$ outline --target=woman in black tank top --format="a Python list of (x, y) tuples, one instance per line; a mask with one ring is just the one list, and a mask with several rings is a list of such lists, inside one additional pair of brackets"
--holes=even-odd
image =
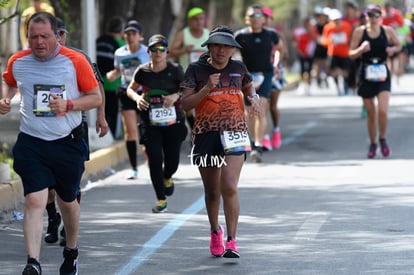
[[(375, 158), (377, 150), (377, 138), (379, 138), (381, 152), (384, 157), (389, 157), (391, 150), (386, 140), (386, 135), (388, 123), (388, 108), (390, 95), (391, 85), (390, 73), (386, 63), (387, 57), (401, 50), (401, 46), (394, 30), (390, 27), (381, 25), (381, 7), (377, 5), (369, 5), (367, 8), (366, 17), (367, 23), (355, 29), (351, 40), (350, 49), (350, 58), (354, 59), (361, 58), (361, 63), (359, 79), (358, 95), (362, 97), (364, 106), (367, 111), (367, 125), (370, 142), (369, 150), (367, 154), (367, 158)], [(378, 105), (376, 106), (374, 98), (377, 98)]]

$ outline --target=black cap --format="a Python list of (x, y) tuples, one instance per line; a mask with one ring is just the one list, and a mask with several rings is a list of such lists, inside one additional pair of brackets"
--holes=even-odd
[(168, 41), (165, 36), (164, 36), (160, 34), (156, 34), (156, 35), (151, 36), (148, 41), (148, 47), (150, 47), (157, 44), (161, 44), (166, 47), (168, 47)]
[(133, 31), (141, 33), (139, 32), (141, 32), (141, 28), (139, 24), (136, 20), (133, 20), (128, 22), (124, 29), (124, 32)]
[(234, 35), (231, 34), (227, 32), (215, 32), (211, 34), (210, 33), (208, 40), (202, 43), (201, 46), (203, 47), (209, 44), (218, 44), (232, 46), (238, 48), (242, 48), (240, 44), (235, 40)]
[(57, 32), (62, 32), (69, 33), (67, 29), (63, 20), (57, 17), (56, 16), (57, 28)]

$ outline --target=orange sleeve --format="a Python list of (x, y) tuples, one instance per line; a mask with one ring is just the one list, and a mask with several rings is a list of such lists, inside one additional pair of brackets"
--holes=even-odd
[(400, 12), (396, 11), (395, 14), (395, 18), (399, 25), (399, 27), (405, 26), (404, 25), (404, 20), (402, 14)]
[(82, 53), (65, 47), (61, 47), (61, 53), (71, 59), (75, 67), (76, 72), (76, 76), (79, 90), (86, 93), (97, 87), (98, 83), (96, 79), (91, 65)]
[(76, 66), (76, 72), (78, 84), (80, 91), (86, 93), (90, 91), (98, 86), (98, 83), (96, 79), (93, 71), (92, 68), (89, 63), (86, 59), (81, 53), (81, 57), (79, 61), (79, 66)]
[(323, 27), (323, 30), (321, 40), (321, 44), (327, 47), (330, 43), (329, 33), (331, 32), (332, 26), (331, 22), (327, 24)]
[(27, 55), (31, 53), (31, 50), (29, 49), (21, 51), (20, 51), (11, 56), (8, 61), (6, 69), (3, 73), (2, 76), (6, 84), (11, 87), (17, 87), (17, 82), (14, 77), (13, 74), (12, 69), (13, 71), (13, 65), (16, 60)]

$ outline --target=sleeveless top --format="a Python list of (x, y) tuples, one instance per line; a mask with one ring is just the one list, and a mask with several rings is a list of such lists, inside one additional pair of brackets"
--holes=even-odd
[(375, 38), (371, 38), (368, 34), (366, 29), (365, 28), (363, 34), (360, 45), (364, 40), (369, 41), (370, 43), (371, 50), (367, 52), (362, 54), (361, 59), (363, 63), (367, 63), (369, 64), (373, 63), (374, 59), (376, 59), (378, 63), (385, 63), (387, 59), (387, 57), (386, 48), (388, 44), (388, 40), (385, 31), (383, 27), (380, 27), (380, 34), (379, 36)]
[(193, 37), (188, 26), (183, 29), (183, 47), (185, 47), (189, 45), (193, 45), (194, 46), (192, 52), (184, 54), (179, 57), (179, 62), (185, 71), (190, 63), (197, 61), (201, 54), (207, 51), (207, 47), (201, 47), (201, 44), (207, 40), (209, 36), (209, 31), (205, 28), (203, 29), (203, 33), (201, 37), (197, 38)]

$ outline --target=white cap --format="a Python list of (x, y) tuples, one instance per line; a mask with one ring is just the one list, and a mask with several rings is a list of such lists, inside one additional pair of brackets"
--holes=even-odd
[(330, 14), (329, 12), (329, 16), (330, 20), (334, 20), (341, 19), (342, 17), (342, 16), (341, 12), (337, 9), (331, 9)]
[(331, 8), (327, 7), (324, 7), (322, 11), (324, 15), (329, 16), (330, 12), (331, 12)]

